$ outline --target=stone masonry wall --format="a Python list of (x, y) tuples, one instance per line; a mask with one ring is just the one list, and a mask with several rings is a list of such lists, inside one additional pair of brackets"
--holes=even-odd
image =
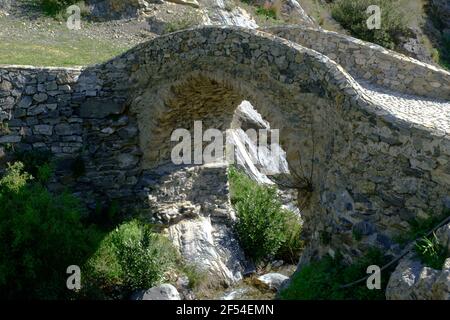
[[(56, 173), (58, 178), (49, 186), (54, 190), (59, 190), (68, 186), (77, 192), (82, 192), (84, 198), (88, 204), (94, 206), (97, 198), (117, 198), (131, 196), (131, 188), (137, 181), (139, 166), (138, 132), (135, 120), (128, 116), (123, 103), (125, 99), (118, 94), (108, 99), (108, 86), (99, 79), (97, 74), (87, 69), (51, 68), (40, 68), (12, 66), (0, 69), (0, 118), (2, 122), (2, 130), (0, 138), (0, 154), (16, 151), (45, 150), (51, 151), (57, 159)], [(77, 177), (74, 173), (75, 162), (84, 167), (83, 177)], [(91, 194), (96, 193), (96, 197)]]
[(374, 44), (334, 32), (301, 26), (281, 26), (279, 27), (270, 27), (263, 30), (313, 49), (327, 56), (338, 63), (350, 74), (357, 79), (365, 80), (378, 85), (398, 92), (448, 100), (450, 99), (450, 73), (446, 71), (424, 63)]

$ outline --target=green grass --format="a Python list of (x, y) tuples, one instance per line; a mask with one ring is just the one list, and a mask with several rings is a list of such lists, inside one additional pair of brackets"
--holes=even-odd
[(416, 243), (415, 250), (420, 260), (427, 266), (438, 270), (442, 269), (442, 267), (448, 255), (447, 249), (440, 243), (435, 233), (430, 237), (425, 237), (421, 239)]
[(365, 281), (348, 288), (341, 288), (341, 286), (350, 283), (367, 275), (366, 270), (369, 265), (376, 265), (381, 266), (387, 262), (386, 259), (380, 251), (375, 249), (370, 249), (366, 255), (358, 259), (352, 265), (346, 265), (338, 253), (335, 258), (327, 256), (318, 261), (314, 261), (309, 264), (304, 266), (297, 272), (293, 275), (290, 285), (279, 293), (279, 298), (286, 300), (385, 300), (385, 290), (389, 277), (388, 272), (382, 272), (381, 277), (381, 289), (368, 290)]
[(17, 40), (12, 37), (8, 37), (8, 39), (1, 39), (0, 54), (0, 64), (30, 65), (37, 66), (59, 66), (63, 67), (72, 66), (82, 66), (89, 65), (106, 61), (126, 51), (129, 48), (122, 46), (118, 46), (111, 41), (100, 40), (96, 39), (77, 39), (76, 37), (59, 42), (55, 41), (50, 43), (46, 43), (39, 41)]
[(277, 19), (277, 15), (275, 10), (272, 8), (257, 7), (256, 10), (256, 14), (260, 16), (264, 17), (267, 19), (271, 19), (275, 20)]

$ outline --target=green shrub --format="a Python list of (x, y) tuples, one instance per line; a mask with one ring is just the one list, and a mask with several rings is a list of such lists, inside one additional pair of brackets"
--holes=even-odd
[(277, 15), (275, 9), (273, 8), (266, 8), (262, 6), (256, 8), (256, 14), (264, 17), (267, 19), (271, 19), (275, 20), (277, 19)]
[(26, 299), (55, 299), (68, 298), (72, 293), (66, 287), (66, 270), (69, 265), (82, 265), (93, 250), (100, 235), (95, 229), (82, 225), (80, 219), (83, 209), (77, 199), (67, 194), (53, 196), (40, 184), (30, 183), (31, 176), (23, 171), (24, 165), (19, 161), (9, 167), (4, 177), (0, 181), (0, 296), (9, 299), (17, 298)]
[(36, 5), (41, 8), (42, 11), (47, 15), (61, 19), (67, 19), (66, 8), (72, 5), (76, 5), (80, 8), (80, 12), (82, 16), (88, 14), (88, 8), (84, 1), (76, 0), (30, 0)]
[(54, 166), (52, 162), (52, 155), (50, 151), (40, 150), (34, 150), (30, 151), (16, 152), (15, 156), (18, 161), (24, 164), (24, 170), (39, 180), (42, 178), (44, 183), (49, 179), (52, 174)]
[(299, 252), (301, 244), (300, 235), (301, 227), (299, 221), (294, 221), (293, 213), (289, 213), (283, 209), (281, 204), (277, 197), (275, 188), (259, 185), (248, 177), (243, 173), (232, 167), (229, 171), (229, 175), (231, 194), (231, 200), (237, 211), (237, 217), (236, 230), (243, 248), (247, 254), (257, 262), (270, 256), (282, 255), (287, 256), (291, 259)]
[(301, 238), (302, 225), (301, 224), (298, 215), (291, 211), (287, 210), (283, 210), (283, 218), (285, 241), (281, 245), (276, 254), (276, 257), (285, 261), (295, 264), (297, 264), (302, 250), (304, 246), (304, 242)]
[(163, 281), (166, 272), (176, 265), (178, 257), (174, 248), (167, 238), (153, 232), (149, 226), (134, 220), (121, 225), (104, 238), (97, 251), (86, 264), (89, 271), (89, 278), (96, 282), (98, 286), (109, 289), (115, 286), (124, 286), (126, 290), (147, 289)]
[(383, 300), (386, 285), (389, 277), (388, 272), (382, 272), (381, 277), (382, 289), (369, 290), (366, 285), (366, 281), (347, 288), (342, 288), (342, 286), (367, 276), (366, 270), (369, 265), (377, 265), (381, 267), (387, 262), (386, 259), (380, 251), (375, 249), (370, 249), (366, 255), (356, 260), (353, 264), (349, 265), (344, 264), (341, 255), (337, 254), (335, 259), (328, 256), (304, 266), (299, 271), (294, 274), (288, 287), (281, 291), (279, 297), (288, 300)]
[[(408, 33), (407, 25), (403, 15), (398, 9), (398, 5), (397, 1), (387, 0), (338, 0), (333, 3), (332, 10), (332, 15), (345, 29), (349, 30), (352, 35), (366, 41), (369, 41), (378, 44), (387, 48), (394, 49), (395, 45), (399, 43), (400, 37)], [(380, 7), (381, 11), (381, 29), (369, 29), (366, 22), (370, 15), (365, 12), (370, 5), (376, 5)]]
[(433, 233), (433, 237), (425, 237), (421, 239), (417, 242), (415, 246), (415, 250), (420, 259), (425, 265), (438, 270), (442, 269), (442, 267), (448, 255), (446, 248), (440, 244), (436, 234)]

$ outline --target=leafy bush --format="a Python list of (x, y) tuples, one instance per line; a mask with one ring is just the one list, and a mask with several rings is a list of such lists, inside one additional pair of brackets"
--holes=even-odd
[(302, 250), (304, 246), (304, 242), (301, 238), (302, 225), (300, 223), (298, 215), (291, 211), (287, 210), (283, 210), (283, 217), (284, 231), (285, 241), (281, 245), (276, 254), (276, 257), (285, 261), (292, 263), (297, 264)]
[(42, 9), (46, 14), (54, 16), (55, 15), (60, 12), (65, 8), (76, 3), (78, 1), (74, 0), (37, 0)]
[(433, 235), (431, 238), (427, 237), (422, 238), (416, 243), (415, 250), (419, 257), (422, 262), (426, 265), (432, 268), (440, 270), (442, 267), (448, 255), (446, 248), (440, 244), (436, 234), (433, 233)]
[(277, 18), (277, 14), (275, 9), (270, 7), (265, 7), (261, 6), (256, 8), (256, 14), (264, 17), (267, 19), (272, 19), (276, 20)]
[(17, 152), (15, 155), (19, 162), (23, 163), (25, 171), (29, 173), (40, 181), (46, 182), (52, 174), (54, 166), (52, 162), (52, 156), (51, 152), (42, 150), (34, 150), (30, 151)]
[(40, 184), (30, 183), (31, 175), (23, 171), (24, 164), (17, 162), (8, 168), (5, 176), (0, 181), (0, 247), (0, 296), (4, 298), (39, 299), (57, 299), (70, 297), (71, 293), (66, 287), (66, 270), (69, 265), (77, 265), (81, 266), (93, 250), (100, 235), (95, 229), (82, 225), (80, 218), (83, 209), (77, 199), (67, 194), (53, 196)]
[(97, 251), (87, 263), (87, 267), (90, 279), (98, 284), (98, 286), (109, 289), (115, 286), (123, 286), (127, 289), (131, 290), (142, 289), (147, 289), (157, 284), (163, 280), (166, 272), (176, 265), (177, 259), (177, 255), (175, 250), (169, 241), (164, 237), (153, 232), (149, 226), (134, 220), (121, 225), (105, 237), (101, 243)]
[(381, 279), (382, 289), (369, 290), (366, 285), (366, 281), (347, 288), (342, 288), (342, 286), (367, 276), (366, 270), (369, 265), (378, 265), (380, 267), (386, 263), (386, 259), (380, 251), (375, 249), (370, 249), (366, 255), (356, 260), (353, 264), (349, 265), (344, 264), (341, 255), (337, 254), (335, 258), (328, 256), (304, 266), (299, 271), (294, 274), (288, 287), (281, 291), (279, 295), (281, 299), (292, 300), (383, 300), (385, 290), (389, 277), (388, 272), (382, 272)]
[(35, 4), (39, 6), (45, 14), (55, 17), (59, 15), (64, 15), (66, 8), (74, 4), (80, 7), (81, 13), (82, 15), (86, 13), (87, 9), (84, 1), (76, 0), (32, 0)]
[[(332, 15), (345, 29), (349, 30), (352, 35), (366, 41), (376, 43), (387, 48), (394, 49), (395, 45), (399, 43), (400, 36), (408, 34), (407, 25), (403, 15), (398, 9), (398, 2), (390, 0), (338, 0), (333, 3), (332, 10)], [(370, 30), (367, 26), (367, 20), (370, 16), (365, 12), (370, 5), (376, 5), (380, 7), (381, 11), (381, 28)]]
[(238, 219), (236, 225), (236, 230), (243, 248), (246, 252), (248, 256), (252, 257), (255, 261), (259, 261), (269, 256), (274, 256), (278, 254), (284, 256), (292, 257), (298, 253), (301, 248), (300, 232), (301, 228), (299, 221), (294, 221), (294, 215), (286, 210), (282, 209), (282, 205), (278, 199), (275, 188), (259, 185), (244, 174), (234, 168), (230, 168), (229, 173), (231, 192), (231, 200), (236, 209)]

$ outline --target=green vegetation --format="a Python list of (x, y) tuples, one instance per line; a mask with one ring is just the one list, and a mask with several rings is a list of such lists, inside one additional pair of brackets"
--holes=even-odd
[(416, 243), (415, 250), (417, 254), (420, 259), (425, 265), (438, 270), (442, 269), (442, 267), (448, 255), (446, 248), (439, 243), (437, 236), (433, 233), (433, 237), (425, 237), (421, 239)]
[(364, 281), (347, 288), (341, 288), (342, 286), (367, 276), (366, 270), (369, 265), (376, 265), (381, 266), (387, 262), (386, 259), (380, 251), (372, 248), (366, 255), (360, 258), (350, 265), (345, 264), (341, 255), (337, 254), (335, 258), (328, 256), (304, 266), (292, 277), (290, 285), (280, 293), (279, 298), (289, 300), (383, 300), (385, 290), (389, 277), (388, 272), (382, 272), (381, 277), (382, 289), (369, 290)]
[(450, 70), (450, 35), (447, 35), (447, 37), (442, 39), (442, 45), (440, 49), (437, 61), (441, 66), (449, 70)]
[(98, 249), (95, 253), (89, 260), (86, 267), (88, 271), (89, 277), (88, 283), (92, 286), (102, 287), (105, 292), (113, 290), (115, 286), (122, 286), (125, 291), (149, 288), (158, 284), (165, 279), (165, 273), (172, 268), (175, 268), (178, 258), (175, 250), (169, 241), (164, 237), (152, 231), (151, 227), (136, 220), (124, 223), (105, 236)]
[(164, 28), (164, 34), (175, 32), (180, 30), (187, 29), (194, 27), (200, 24), (202, 18), (198, 14), (193, 12), (193, 13), (178, 18), (174, 21), (167, 22)]
[(82, 12), (84, 11), (86, 7), (84, 1), (76, 0), (33, 0), (31, 1), (36, 3), (35, 4), (41, 8), (44, 13), (50, 16), (57, 17), (55, 16), (60, 16), (65, 14), (65, 10), (70, 6), (75, 4), (75, 5), (79, 6)]
[(396, 237), (395, 241), (402, 245), (417, 239), (425, 236), (429, 232), (437, 225), (447, 217), (450, 216), (450, 210), (446, 210), (439, 215), (434, 215), (430, 214), (427, 218), (422, 218), (418, 217), (409, 221), (410, 226), (410, 230), (404, 234)]
[(404, 234), (399, 236), (395, 239), (399, 244), (404, 245), (419, 238), (415, 246), (415, 251), (422, 262), (423, 263), (428, 266), (437, 269), (441, 269), (444, 262), (449, 253), (446, 250), (439, 242), (435, 234), (430, 237), (426, 236), (429, 232), (450, 215), (450, 210), (445, 210), (439, 215), (434, 215), (430, 214), (427, 218), (416, 218), (409, 221), (410, 226), (410, 230)]
[(277, 197), (275, 188), (259, 185), (248, 177), (243, 173), (232, 167), (229, 171), (229, 176), (232, 202), (237, 212), (238, 220), (236, 224), (236, 230), (246, 254), (258, 262), (270, 256), (281, 256), (286, 259), (293, 261), (297, 259), (302, 246), (302, 242), (300, 238), (301, 226), (298, 218), (291, 212), (282, 208), (281, 204)]
[[(52, 175), (51, 161), (45, 153), (31, 152), (18, 155), (27, 162), (27, 166), (18, 161), (8, 167), (0, 182), (0, 218), (2, 222), (0, 226), (0, 298), (9, 299), (55, 299), (92, 298), (101, 299), (117, 297), (125, 297), (134, 289), (147, 289), (165, 280), (166, 273), (171, 270), (188, 275), (191, 286), (196, 286), (202, 281), (200, 273), (185, 265), (167, 238), (153, 231), (150, 225), (134, 220), (122, 223), (110, 232), (111, 225), (93, 225), (87, 217), (88, 213), (77, 198), (69, 194), (51, 194), (43, 185)], [(77, 265), (81, 267), (82, 275), (82, 289), (78, 292), (69, 291), (66, 286), (67, 275), (66, 270), (69, 265)], [(114, 216), (118, 211), (118, 203), (112, 202), (106, 208)], [(36, 173), (41, 178), (35, 179), (25, 168)]]
[(76, 32), (61, 28), (55, 31), (56, 37), (47, 40), (45, 36), (38, 39), (13, 39), (12, 37), (0, 39), (2, 43), (0, 47), (0, 64), (6, 64), (28, 65), (41, 66), (81, 66), (88, 65), (105, 61), (122, 53), (128, 48), (111, 40), (91, 39), (87, 37), (79, 36)]
[[(378, 44), (387, 48), (394, 49), (399, 42), (400, 36), (408, 34), (407, 23), (399, 10), (397, 1), (387, 0), (338, 0), (333, 3), (332, 10), (332, 17), (338, 21), (344, 28), (350, 31), (352, 35), (366, 41), (369, 41)], [(378, 5), (381, 9), (381, 28), (370, 30), (367, 26), (367, 19), (371, 16), (365, 12), (370, 5)]]
[(81, 217), (84, 210), (77, 199), (68, 194), (52, 195), (38, 182), (33, 182), (32, 176), (24, 171), (24, 164), (17, 162), (7, 168), (7, 173), (0, 179), (0, 218), (1, 222), (0, 227), (0, 296), (9, 299), (19, 298), (24, 299), (58, 299), (70, 297), (71, 293), (66, 287), (66, 268), (70, 265), (82, 265), (92, 252), (100, 235), (94, 228), (82, 224)]
[(16, 159), (24, 165), (24, 171), (29, 173), (40, 181), (45, 183), (49, 180), (53, 172), (54, 165), (52, 161), (52, 154), (48, 151), (42, 151), (34, 150), (32, 151), (28, 151), (16, 152), (15, 155)]
[(256, 14), (266, 18), (267, 19), (271, 19), (276, 20), (277, 18), (277, 14), (275, 9), (271, 7), (265, 7), (261, 6), (256, 8)]

